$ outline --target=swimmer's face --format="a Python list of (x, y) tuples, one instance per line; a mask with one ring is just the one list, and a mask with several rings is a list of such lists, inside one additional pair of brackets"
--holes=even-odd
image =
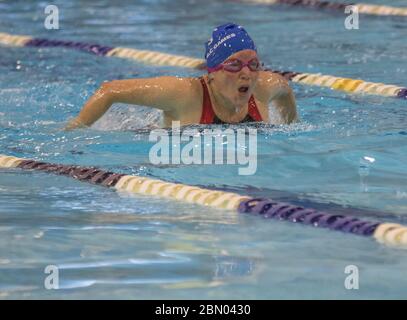
[(259, 71), (253, 71), (255, 65), (258, 60), (257, 53), (252, 50), (243, 50), (232, 55), (222, 63), (225, 64), (230, 64), (231, 70), (235, 69), (239, 69), (239, 64), (241, 63), (246, 64), (250, 62), (250, 67), (246, 65), (240, 71), (234, 72), (227, 71), (227, 67), (212, 73), (215, 84), (216, 82), (216, 87), (220, 90), (222, 95), (231, 100), (237, 105), (241, 105), (247, 103), (255, 88), (259, 75)]

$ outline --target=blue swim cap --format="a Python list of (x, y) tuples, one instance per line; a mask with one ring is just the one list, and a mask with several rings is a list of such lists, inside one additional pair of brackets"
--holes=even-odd
[(257, 52), (257, 49), (253, 41), (246, 31), (243, 27), (232, 23), (229, 23), (216, 27), (213, 31), (211, 39), (205, 44), (206, 49), (205, 58), (207, 63), (207, 67), (212, 68), (218, 65), (227, 59), (230, 55), (243, 50), (250, 49)]

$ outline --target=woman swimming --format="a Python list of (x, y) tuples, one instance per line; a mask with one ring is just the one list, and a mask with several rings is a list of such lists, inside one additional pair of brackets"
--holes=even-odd
[(288, 83), (282, 76), (262, 69), (255, 44), (243, 27), (229, 23), (215, 28), (212, 34), (212, 38), (206, 43), (206, 66), (209, 73), (199, 78), (190, 78), (166, 76), (153, 78), (118, 80), (103, 83), (93, 96), (88, 100), (78, 116), (69, 122), (65, 129), (73, 129), (78, 127), (89, 126), (97, 120), (116, 102), (141, 105), (163, 110), (165, 127), (171, 127), (172, 121), (180, 121), (180, 125), (255, 122), (269, 122), (269, 103), (271, 102), (279, 114), (282, 123), (290, 123), (297, 120), (297, 113), (294, 95)]

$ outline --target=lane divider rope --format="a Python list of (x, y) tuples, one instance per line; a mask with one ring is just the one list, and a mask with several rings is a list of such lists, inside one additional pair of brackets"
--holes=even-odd
[[(201, 59), (197, 59), (184, 56), (180, 56), (145, 50), (140, 50), (129, 48), (103, 46), (95, 44), (67, 41), (40, 39), (27, 36), (13, 35), (5, 33), (0, 33), (0, 44), (11, 46), (28, 47), (63, 47), (76, 49), (100, 56), (104, 56), (131, 59), (140, 62), (159, 65), (186, 67), (203, 70), (205, 69), (205, 61)], [(359, 93), (407, 99), (407, 88), (398, 86), (381, 83), (368, 82), (360, 79), (345, 78), (319, 74), (304, 73), (266, 69), (284, 76), (288, 80), (297, 83), (325, 87), (350, 93)]]
[(284, 5), (301, 6), (316, 8), (321, 9), (330, 9), (339, 10), (343, 12), (347, 6), (353, 6), (357, 8), (359, 13), (370, 15), (383, 16), (407, 16), (407, 8), (401, 7), (396, 7), (381, 5), (375, 5), (363, 3), (339, 3), (327, 1), (313, 0), (238, 0), (241, 2), (251, 4), (269, 5), (284, 4)]
[(120, 191), (150, 196), (158, 196), (189, 203), (223, 209), (236, 211), (240, 213), (255, 215), (268, 219), (284, 220), (299, 224), (303, 224), (321, 228), (325, 228), (363, 236), (373, 237), (379, 242), (386, 245), (396, 246), (402, 248), (407, 248), (407, 227), (394, 223), (384, 223), (365, 221), (352, 216), (332, 214), (298, 206), (287, 203), (278, 202), (264, 198), (254, 198), (233, 193), (162, 181), (145, 177), (128, 175), (105, 171), (95, 168), (49, 163), (3, 155), (0, 154), (0, 168), (15, 168), (36, 170), (68, 176), (78, 180), (113, 188)]

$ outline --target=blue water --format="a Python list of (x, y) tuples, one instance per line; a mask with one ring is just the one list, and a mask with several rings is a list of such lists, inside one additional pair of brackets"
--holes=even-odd
[[(407, 293), (407, 251), (385, 247), (371, 239), (277, 221), (273, 221), (159, 199), (120, 194), (105, 188), (39, 172), (0, 169), (0, 299), (60, 298), (205, 299), (243, 299), (292, 298), (321, 299), (405, 298)], [(146, 133), (136, 131), (144, 126), (159, 124), (159, 113), (139, 106), (117, 105), (90, 129), (68, 132), (60, 131), (66, 121), (77, 114), (86, 100), (104, 80), (165, 75), (198, 76), (200, 72), (179, 68), (148, 66), (125, 60), (99, 57), (66, 49), (0, 48), (0, 153), (58, 163), (92, 165), (119, 172), (145, 175), (166, 180), (234, 191), (255, 196), (266, 196), (328, 211), (354, 215), (371, 220), (407, 223), (407, 101), (375, 96), (351, 95), (317, 87), (293, 85), (302, 123), (288, 126), (264, 127), (258, 134), (258, 170), (254, 176), (238, 176), (236, 166), (152, 166), (147, 154), (152, 145)], [(220, 1), (168, 0), (109, 3), (109, 1), (53, 1), (60, 9), (60, 30), (44, 30), (44, 2), (8, 1), (0, 3), (0, 32), (155, 50), (201, 58), (212, 27), (228, 20), (243, 24), (254, 38), (264, 62), (277, 69), (329, 74), (405, 86), (407, 75), (407, 19), (360, 16), (360, 30), (347, 31), (343, 26), (344, 16), (340, 13), (284, 6), (274, 7), (245, 5)], [(344, 286), (346, 265), (356, 265), (359, 269), (359, 290), (347, 290)], [(59, 290), (44, 289), (46, 265), (59, 266)], [(390, 3), (395, 6), (407, 6), (400, 0)]]

